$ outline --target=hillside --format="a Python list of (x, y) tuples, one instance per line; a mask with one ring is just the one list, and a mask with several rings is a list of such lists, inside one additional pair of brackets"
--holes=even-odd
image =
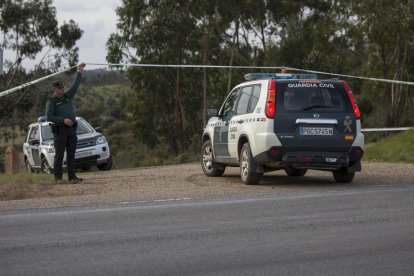
[(364, 160), (384, 162), (395, 162), (414, 163), (414, 129), (407, 131), (401, 132), (383, 139), (376, 143), (366, 145), (366, 150)]

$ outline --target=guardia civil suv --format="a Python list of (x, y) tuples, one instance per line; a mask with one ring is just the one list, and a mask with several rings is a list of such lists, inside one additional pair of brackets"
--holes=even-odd
[(361, 131), (360, 112), (349, 86), (342, 80), (318, 80), (313, 74), (274, 74), (252, 73), (245, 76), (248, 81), (237, 85), (229, 94), (219, 110), (215, 109), (208, 109), (209, 120), (202, 136), (201, 166), (206, 176), (220, 176), (224, 173), (226, 166), (240, 166), (241, 180), (247, 184), (258, 184), (264, 172), (284, 169), (289, 176), (304, 176), (308, 169), (331, 171), (336, 182), (347, 183), (352, 181), (356, 172), (361, 171), (361, 161), (364, 151), (364, 137)]

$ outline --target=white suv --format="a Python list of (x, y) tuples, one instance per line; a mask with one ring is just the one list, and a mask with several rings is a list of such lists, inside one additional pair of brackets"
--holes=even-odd
[(272, 74), (255, 73), (244, 76), (248, 81), (238, 85), (230, 92), (220, 109), (208, 109), (209, 120), (202, 137), (202, 169), (207, 176), (222, 176), (226, 166), (240, 166), (241, 180), (247, 184), (258, 184), (263, 173), (270, 171), (284, 169), (289, 176), (304, 176), (308, 169), (325, 170), (331, 171), (336, 182), (344, 183), (352, 181), (355, 173), (361, 170), (361, 161), (364, 151), (364, 137), (361, 131), (360, 113), (351, 90), (344, 80), (317, 80), (316, 75), (304, 74)]
[[(87, 169), (91, 166), (97, 166), (99, 170), (110, 170), (112, 167), (112, 158), (107, 140), (100, 132), (100, 128), (95, 129), (81, 117), (77, 117), (77, 134), (78, 138), (75, 156), (76, 162), (76, 167)], [(28, 133), (25, 141), (23, 145), (24, 160), (27, 171), (30, 172), (39, 171), (47, 173), (53, 173), (54, 159), (55, 152), (54, 145), (53, 134), (51, 129), (50, 122), (38, 122), (29, 125)], [(66, 151), (62, 165), (66, 167)]]

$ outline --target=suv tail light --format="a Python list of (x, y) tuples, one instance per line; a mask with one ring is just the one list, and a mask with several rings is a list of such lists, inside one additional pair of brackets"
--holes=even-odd
[(270, 79), (268, 85), (268, 89), (266, 107), (265, 114), (267, 118), (269, 118), (273, 119), (275, 115), (276, 103), (276, 80), (272, 79)]
[(340, 82), (344, 85), (346, 91), (350, 99), (352, 106), (354, 114), (357, 120), (360, 119), (360, 111), (355, 99), (355, 98), (347, 83), (345, 81), (341, 80)]

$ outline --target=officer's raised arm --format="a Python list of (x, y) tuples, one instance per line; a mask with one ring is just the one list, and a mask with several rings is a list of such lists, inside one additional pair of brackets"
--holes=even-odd
[(66, 95), (71, 99), (73, 98), (80, 84), (81, 80), (81, 73), (86, 65), (85, 63), (80, 63), (77, 67), (77, 72), (75, 76), (75, 78), (70, 88), (66, 91), (65, 90), (65, 95)]

